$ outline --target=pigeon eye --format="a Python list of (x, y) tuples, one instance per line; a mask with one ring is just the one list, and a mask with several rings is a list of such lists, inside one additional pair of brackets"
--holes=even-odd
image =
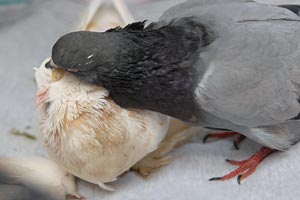
[(45, 64), (45, 68), (51, 69), (55, 69), (54, 68), (51, 64), (51, 61), (49, 61)]

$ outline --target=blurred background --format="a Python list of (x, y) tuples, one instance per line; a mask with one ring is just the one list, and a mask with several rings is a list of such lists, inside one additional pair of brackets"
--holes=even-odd
[[(38, 140), (38, 118), (35, 106), (35, 99), (36, 87), (34, 79), (34, 67), (38, 67), (43, 60), (50, 56), (52, 46), (57, 39), (64, 34), (78, 29), (91, 11), (89, 6), (92, 0), (0, 0), (0, 157), (7, 156), (25, 156), (32, 155), (46, 157), (48, 156)], [(300, 196), (300, 155), (300, 145), (287, 152), (276, 153), (266, 160), (255, 174), (248, 178), (241, 187), (233, 180), (225, 183), (207, 182), (209, 178), (222, 175), (227, 173), (234, 168), (223, 161), (227, 158), (244, 159), (257, 150), (260, 146), (248, 140), (243, 144), (240, 151), (232, 150), (232, 141), (219, 141), (208, 144), (203, 144), (197, 140), (175, 152), (176, 160), (169, 166), (154, 174), (146, 180), (133, 173), (129, 173), (113, 184), (117, 192), (111, 193), (102, 190), (97, 186), (79, 180), (79, 193), (90, 199), (109, 199), (114, 200), (121, 199), (144, 200), (161, 199), (197, 199), (201, 198), (212, 199), (295, 199)], [(98, 16), (107, 27), (117, 25), (114, 21), (123, 20), (123, 24), (128, 20), (149, 20), (149, 22), (157, 20), (164, 10), (185, 0), (125, 0), (125, 9), (130, 16), (124, 17), (115, 6), (117, 1), (109, 0), (103, 0), (102, 10)], [(296, 3), (300, 4), (299, 0), (292, 1), (260, 0), (268, 3), (273, 2)], [(84, 24), (92, 28), (100, 29), (94, 24)], [(119, 14), (116, 18), (111, 12)], [(6, 200), (4, 196), (0, 200)]]

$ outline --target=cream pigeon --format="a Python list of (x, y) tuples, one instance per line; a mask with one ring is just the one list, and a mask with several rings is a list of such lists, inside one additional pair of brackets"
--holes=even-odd
[(40, 117), (40, 128), (44, 145), (52, 159), (56, 161), (63, 168), (74, 175), (82, 179), (92, 183), (97, 184), (102, 188), (112, 191), (114, 189), (104, 184), (117, 180), (118, 176), (127, 171), (132, 167), (143, 175), (146, 176), (160, 167), (169, 163), (170, 157), (164, 156), (177, 145), (191, 136), (198, 131), (192, 131), (188, 133), (177, 133), (166, 136), (169, 125), (169, 118), (165, 115), (149, 111), (123, 109), (114, 102), (109, 95), (108, 91), (102, 87), (92, 85), (80, 80), (70, 73), (54, 69), (53, 71), (44, 67), (47, 60), (36, 71), (35, 75), (38, 88), (37, 98), (36, 103)]

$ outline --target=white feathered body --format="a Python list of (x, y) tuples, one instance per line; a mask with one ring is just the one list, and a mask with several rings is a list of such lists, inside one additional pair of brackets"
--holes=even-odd
[(139, 111), (123, 109), (114, 103), (109, 97), (108, 91), (103, 88), (87, 84), (79, 80), (69, 73), (65, 73), (62, 79), (55, 81), (51, 78), (52, 74), (51, 70), (45, 68), (43, 63), (36, 73), (36, 78), (39, 90), (39, 93), (46, 91), (46, 96), (42, 102), (38, 105), (38, 109), (40, 116), (40, 127), (43, 142), (51, 158), (68, 171), (77, 176), (87, 181), (97, 184), (114, 181), (121, 174), (126, 171), (146, 155), (156, 149), (164, 137), (167, 131), (169, 121), (168, 117), (160, 114), (148, 111)]

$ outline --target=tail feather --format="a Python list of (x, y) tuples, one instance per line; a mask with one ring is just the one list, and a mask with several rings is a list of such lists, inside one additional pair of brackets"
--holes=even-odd
[(299, 141), (300, 137), (300, 126), (299, 122), (288, 122), (280, 125), (278, 125), (266, 127), (250, 128), (249, 130), (244, 132), (245, 135), (251, 139), (261, 144), (270, 148), (283, 151), (287, 150), (293, 145)]

